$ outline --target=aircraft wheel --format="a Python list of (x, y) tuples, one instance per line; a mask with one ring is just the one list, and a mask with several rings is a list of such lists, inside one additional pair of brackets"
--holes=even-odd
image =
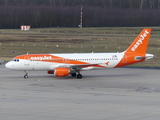
[(72, 77), (76, 77), (76, 73), (72, 73), (71, 75)]
[(82, 75), (81, 74), (77, 74), (77, 78), (80, 79), (82, 78)]
[(28, 75), (24, 75), (24, 78), (27, 79), (28, 77)]

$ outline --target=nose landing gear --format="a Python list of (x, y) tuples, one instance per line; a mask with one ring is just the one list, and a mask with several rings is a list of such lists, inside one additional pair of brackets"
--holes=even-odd
[(26, 70), (25, 73), (24, 78), (27, 79), (28, 77), (28, 72)]

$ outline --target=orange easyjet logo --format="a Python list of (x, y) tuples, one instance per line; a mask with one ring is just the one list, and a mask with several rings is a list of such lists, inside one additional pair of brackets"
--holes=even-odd
[(37, 57), (30, 57), (30, 60), (41, 60), (39, 61), (46, 60), (52, 60), (52, 56), (41, 56)]
[(140, 35), (140, 37), (133, 47), (132, 46), (131, 50), (134, 51), (138, 48), (139, 45), (143, 43), (143, 41), (147, 36), (149, 33), (146, 29), (144, 33)]

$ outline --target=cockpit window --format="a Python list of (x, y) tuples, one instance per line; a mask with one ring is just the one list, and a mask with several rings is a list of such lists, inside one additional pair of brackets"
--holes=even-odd
[(12, 61), (17, 62), (19, 62), (19, 59), (12, 59)]

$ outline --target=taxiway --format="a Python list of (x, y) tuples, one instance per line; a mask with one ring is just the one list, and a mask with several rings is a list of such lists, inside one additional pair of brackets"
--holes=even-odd
[(20, 71), (13, 71), (5, 68), (4, 65), (0, 65), (0, 116), (1, 120), (34, 120), (32, 119), (38, 120), (75, 120), (136, 120), (159, 120), (160, 116), (160, 69), (126, 68), (121, 68), (105, 70), (93, 71), (82, 72), (84, 78), (80, 79), (69, 77), (59, 78), (53, 77), (53, 75), (49, 75), (44, 71), (29, 72), (29, 79), (23, 79), (24, 72)]

